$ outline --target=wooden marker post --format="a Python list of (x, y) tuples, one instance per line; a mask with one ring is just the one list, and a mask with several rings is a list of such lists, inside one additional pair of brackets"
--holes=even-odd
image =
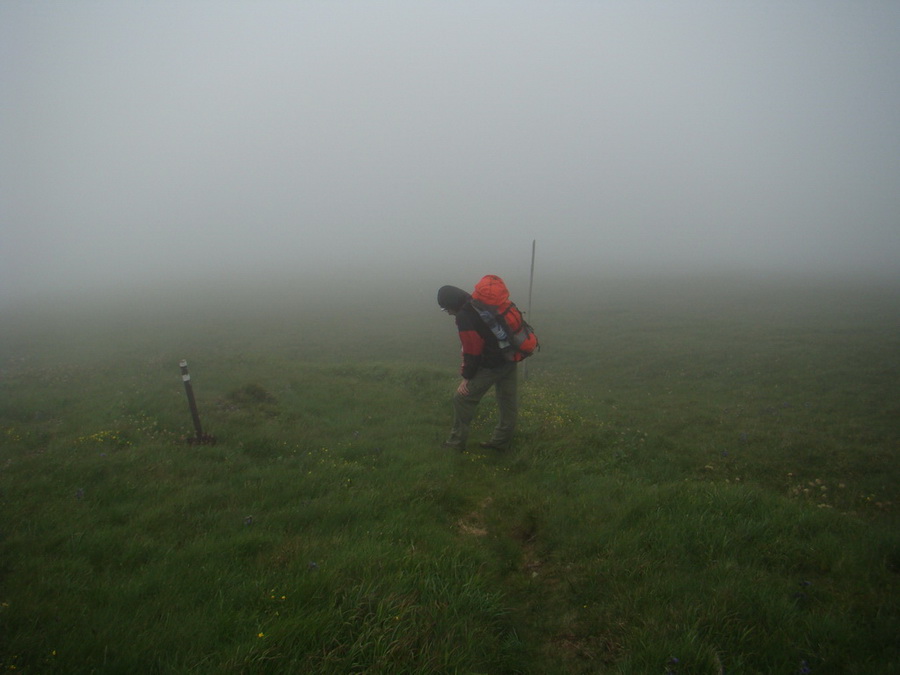
[(187, 360), (181, 360), (179, 364), (186, 392), (196, 434), (195, 439), (189, 439), (189, 443), (194, 443), (201, 444), (206, 443), (210, 444), (215, 443), (215, 438), (204, 434), (202, 428), (191, 382), (191, 377), (188, 371)]

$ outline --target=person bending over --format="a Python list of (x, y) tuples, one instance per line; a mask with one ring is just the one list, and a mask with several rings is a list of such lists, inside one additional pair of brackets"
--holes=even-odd
[(501, 352), (497, 339), (481, 319), (471, 303), (471, 294), (454, 286), (444, 286), (439, 289), (437, 299), (439, 306), (450, 315), (454, 317), (462, 347), (461, 381), (453, 397), (453, 422), (449, 437), (442, 446), (462, 451), (466, 449), (471, 423), (481, 400), (491, 387), (495, 387), (499, 418), (489, 441), (479, 443), (480, 447), (503, 451), (510, 447), (517, 420), (517, 363), (506, 359)]

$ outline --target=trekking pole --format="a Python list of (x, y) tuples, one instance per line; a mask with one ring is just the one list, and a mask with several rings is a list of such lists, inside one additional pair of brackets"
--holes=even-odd
[(180, 364), (181, 373), (185, 388), (196, 434), (196, 439), (189, 439), (189, 443), (196, 443), (200, 444), (205, 443), (215, 443), (214, 437), (206, 435), (203, 433), (198, 411), (192, 387), (190, 374), (189, 374), (186, 360), (180, 360)]
[[(527, 314), (529, 323), (531, 321), (532, 299), (533, 284), (534, 272), (535, 258), (536, 240), (533, 240), (532, 245), (531, 263), (528, 298), (528, 307)], [(527, 367), (527, 360), (523, 365), (523, 379), (527, 381), (527, 376), (528, 372)]]

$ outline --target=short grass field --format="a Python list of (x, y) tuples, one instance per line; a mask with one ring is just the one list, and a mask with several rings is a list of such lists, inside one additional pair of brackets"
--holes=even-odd
[[(515, 446), (507, 453), (442, 450), (460, 358), (452, 323), (434, 304), (435, 287), (413, 283), (323, 297), (312, 286), (185, 293), (170, 303), (148, 291), (123, 301), (46, 304), (5, 309), (0, 331), (0, 668), (21, 673), (584, 673), (687, 674), (900, 673), (900, 289), (887, 283), (712, 279), (580, 279), (539, 283), (532, 318), (543, 348), (522, 370), (520, 426)], [(202, 424), (216, 444), (190, 444), (194, 432), (179, 367), (187, 359)], [(496, 408), (490, 395), (482, 404), (473, 440), (487, 440)]]

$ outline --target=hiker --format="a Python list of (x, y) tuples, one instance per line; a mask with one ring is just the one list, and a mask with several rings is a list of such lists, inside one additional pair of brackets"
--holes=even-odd
[(472, 304), (472, 296), (462, 289), (452, 286), (443, 286), (438, 290), (437, 301), (440, 307), (455, 319), (462, 347), (461, 381), (453, 397), (454, 420), (449, 437), (442, 446), (461, 451), (465, 450), (471, 424), (479, 402), (493, 385), (495, 389), (500, 418), (489, 441), (479, 443), (481, 448), (503, 451), (509, 448), (515, 428), (517, 416), (517, 361), (508, 359), (502, 352), (497, 338), (479, 316), (478, 312)]

